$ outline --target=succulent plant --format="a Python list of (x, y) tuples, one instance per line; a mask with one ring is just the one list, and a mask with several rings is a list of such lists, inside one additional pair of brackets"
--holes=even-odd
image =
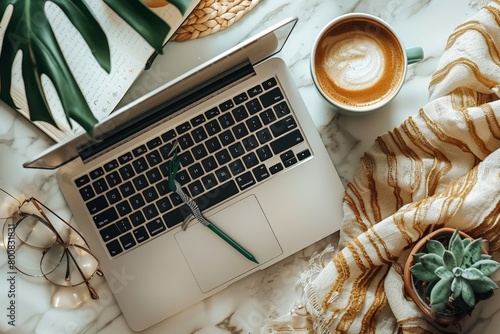
[(410, 269), (414, 277), (423, 282), (427, 282), (425, 291), (430, 300), (431, 313), (435, 314), (444, 311), (448, 306), (456, 312), (464, 311), (470, 314), (476, 304), (478, 297), (487, 294), (492, 294), (492, 290), (498, 288), (497, 284), (488, 277), (500, 267), (500, 263), (491, 259), (489, 255), (483, 254), (482, 238), (474, 240), (466, 238), (462, 239), (457, 229), (451, 237), (446, 248), (441, 241), (431, 239), (426, 242), (426, 253), (418, 253), (413, 256), (414, 263)]

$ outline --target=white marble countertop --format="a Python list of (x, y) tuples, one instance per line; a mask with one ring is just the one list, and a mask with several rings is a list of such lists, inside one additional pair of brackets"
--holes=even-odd
[[(242, 19), (229, 29), (208, 37), (189, 42), (168, 44), (164, 55), (157, 58), (151, 70), (145, 72), (127, 94), (125, 102), (136, 98), (194, 66), (220, 53), (252, 33), (290, 16), (299, 16), (299, 22), (280, 55), (287, 63), (327, 148), (344, 182), (349, 180), (363, 152), (369, 148), (378, 135), (397, 126), (409, 116), (416, 113), (428, 100), (427, 86), (442, 54), (448, 36), (456, 26), (476, 13), (479, 7), (470, 0), (293, 0), (263, 0)], [(362, 117), (342, 116), (334, 112), (322, 99), (313, 86), (309, 68), (309, 55), (315, 36), (328, 21), (346, 12), (367, 12), (383, 18), (393, 26), (407, 46), (419, 45), (425, 50), (425, 60), (409, 68), (407, 79), (400, 93), (390, 104), (374, 113)], [(296, 284), (302, 272), (308, 269), (308, 260), (314, 252), (323, 250), (327, 244), (337, 245), (338, 232), (265, 270), (256, 273), (230, 286), (225, 290), (150, 328), (144, 333), (214, 333), (259, 333), (264, 319), (273, 314), (283, 315), (300, 299), (301, 293)], [(91, 281), (102, 298), (96, 301), (85, 302), (73, 309), (51, 306), (55, 291), (54, 287), (42, 280), (30, 280), (18, 275), (16, 327), (8, 326), (4, 301), (8, 292), (5, 254), (0, 252), (0, 333), (99, 333), (106, 334), (131, 332), (121, 314), (103, 278), (95, 278)], [(49, 146), (52, 142), (34, 127), (2, 103), (0, 107), (0, 186), (6, 189), (15, 189), (37, 197), (66, 218), (71, 217), (56, 183), (53, 172), (22, 169), (21, 164)], [(464, 333), (497, 334), (500, 323), (500, 306), (498, 292), (495, 297), (478, 305), (474, 313), (463, 322)], [(183, 62), (173, 64), (169, 61), (181, 53)]]

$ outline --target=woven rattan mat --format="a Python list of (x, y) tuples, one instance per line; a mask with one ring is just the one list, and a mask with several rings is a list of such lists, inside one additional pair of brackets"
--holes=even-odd
[(210, 35), (229, 27), (239, 20), (259, 3), (259, 0), (222, 0), (218, 1), (212, 0), (202, 0), (192, 13), (188, 17), (178, 30), (174, 34), (171, 39), (179, 42), (198, 38)]

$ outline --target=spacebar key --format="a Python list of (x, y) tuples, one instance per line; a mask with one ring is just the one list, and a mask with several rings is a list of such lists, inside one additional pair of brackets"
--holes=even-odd
[(201, 210), (204, 210), (212, 207), (230, 198), (238, 193), (238, 189), (235, 181), (231, 180), (225, 183), (218, 187), (213, 188), (196, 198), (195, 200)]

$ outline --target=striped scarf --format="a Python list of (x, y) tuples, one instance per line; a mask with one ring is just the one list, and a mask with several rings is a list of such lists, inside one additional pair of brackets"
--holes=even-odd
[(289, 315), (268, 321), (262, 333), (458, 333), (458, 326), (440, 327), (425, 317), (404, 291), (402, 272), (411, 246), (429, 232), (444, 226), (458, 228), (475, 238), (481, 237), (489, 240), (490, 253), (497, 253), (500, 249), (500, 99), (500, 0), (496, 0), (481, 9), (474, 17), (457, 27), (448, 40), (445, 51), (430, 84), (430, 102), (396, 128), (378, 137), (372, 147), (365, 153), (353, 178), (347, 186), (343, 205), (344, 217), (338, 250), (317, 276), (304, 284), (304, 302)]

